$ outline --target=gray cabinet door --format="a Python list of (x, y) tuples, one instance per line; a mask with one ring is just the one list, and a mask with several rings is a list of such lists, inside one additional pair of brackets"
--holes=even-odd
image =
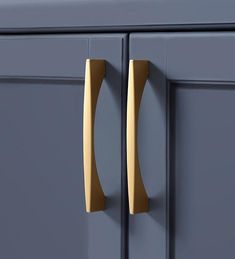
[(234, 50), (235, 42), (235, 33), (154, 33), (150, 34), (132, 34), (130, 40), (130, 59), (146, 59), (150, 61), (150, 72), (140, 107), (138, 141), (139, 157), (142, 175), (150, 200), (150, 212), (129, 217), (129, 259), (147, 259), (209, 259), (231, 259), (235, 257), (235, 226), (234, 222), (235, 214), (235, 190), (234, 186), (235, 178), (235, 141), (234, 137), (235, 127), (234, 111), (235, 107), (235, 54)]
[[(0, 188), (0, 258), (9, 259), (101, 259), (108, 258), (121, 259), (121, 248), (122, 228), (121, 215), (122, 197), (121, 193), (122, 183), (122, 137), (123, 116), (122, 112), (123, 82), (123, 71), (125, 67), (125, 35), (118, 34), (114, 35), (78, 35), (4, 36), (0, 37)], [(98, 171), (103, 190), (107, 198), (105, 211), (88, 214), (85, 211), (85, 203), (83, 177), (82, 133), (85, 58), (106, 59), (106, 75), (102, 85), (98, 100), (95, 125), (95, 152)]]

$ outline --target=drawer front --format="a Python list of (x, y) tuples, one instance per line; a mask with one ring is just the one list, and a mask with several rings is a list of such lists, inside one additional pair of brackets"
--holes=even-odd
[[(0, 221), (0, 241), (1, 245), (0, 257), (7, 259), (55, 258), (60, 259), (68, 258), (75, 259), (98, 259), (111, 258), (120, 259), (121, 255), (122, 226), (121, 215), (122, 197), (121, 190), (123, 169), (122, 160), (122, 129), (123, 125), (122, 102), (124, 85), (122, 76), (125, 62), (124, 48), (127, 36), (121, 34), (111, 35), (94, 35), (73, 35), (5, 36), (0, 37), (0, 144), (0, 202), (1, 206)], [(96, 166), (102, 187), (106, 197), (106, 203), (105, 210), (86, 214), (84, 182), (83, 147), (83, 118), (84, 93), (85, 73), (85, 63), (87, 58), (105, 60), (106, 70), (98, 98), (96, 110), (94, 132)]]
[(235, 251), (233, 243), (235, 230), (234, 223), (235, 210), (234, 205), (235, 190), (233, 184), (235, 180), (234, 172), (235, 168), (234, 158), (235, 146), (234, 136), (235, 124), (233, 117), (235, 105), (235, 75), (233, 69), (235, 65), (234, 51), (235, 33), (140, 33), (131, 35), (130, 42), (130, 59), (149, 60), (149, 74), (140, 106), (138, 131), (138, 142), (139, 160), (142, 178), (149, 198), (149, 212), (129, 216), (129, 259), (138, 259), (146, 257), (150, 259), (164, 258), (185, 259), (190, 258), (194, 259), (221, 258), (229, 259), (235, 257)]

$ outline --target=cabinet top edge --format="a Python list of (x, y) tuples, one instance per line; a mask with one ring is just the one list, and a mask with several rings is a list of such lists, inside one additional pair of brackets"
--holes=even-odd
[(124, 29), (129, 30), (137, 28), (153, 28), (157, 25), (159, 28), (172, 27), (185, 27), (206, 26), (210, 25), (215, 26), (235, 26), (235, 3), (229, 0), (219, 1), (205, 0), (207, 1), (178, 0), (173, 3), (167, 0), (147, 0), (143, 1), (137, 0), (109, 0), (111, 1), (103, 0), (72, 0), (68, 1), (62, 0), (49, 0), (45, 1), (33, 0), (10, 0), (12, 1), (3, 0), (0, 4), (0, 32), (11, 30), (39, 30), (56, 29), (69, 30), (74, 29), (84, 31), (104, 29), (105, 30), (113, 30)]

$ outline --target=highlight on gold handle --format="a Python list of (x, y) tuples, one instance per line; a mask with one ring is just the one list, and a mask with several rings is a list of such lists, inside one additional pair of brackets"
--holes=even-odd
[(94, 145), (94, 129), (96, 106), (99, 93), (105, 73), (105, 60), (86, 59), (85, 84), (84, 102), (83, 125), (83, 149), (84, 171), (85, 196), (86, 208), (86, 212), (90, 212), (101, 211), (105, 209), (105, 197), (100, 182), (97, 171), (95, 156)]
[(146, 81), (148, 77), (148, 60), (130, 60), (129, 63), (128, 95), (127, 98), (127, 171), (128, 185), (129, 207), (130, 214), (142, 213), (148, 211), (148, 197), (142, 180), (139, 163), (138, 154), (137, 135), (138, 123), (138, 119), (140, 104), (142, 96)]

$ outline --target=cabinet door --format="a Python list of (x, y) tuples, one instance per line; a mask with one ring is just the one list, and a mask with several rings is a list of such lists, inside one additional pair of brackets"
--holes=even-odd
[(143, 258), (154, 259), (166, 258), (171, 259), (209, 259), (230, 259), (235, 257), (235, 227), (234, 223), (235, 213), (235, 190), (234, 186), (235, 178), (235, 141), (234, 137), (235, 127), (234, 111), (235, 107), (235, 54), (234, 50), (235, 42), (235, 33), (154, 33), (150, 34), (132, 34), (130, 41), (130, 59), (149, 59), (149, 75), (141, 102), (139, 117), (138, 145), (140, 166), (143, 180), (149, 197), (150, 209), (148, 213), (134, 215), (129, 217), (129, 259), (139, 259)]
[[(123, 70), (125, 66), (125, 35), (74, 35), (8, 36), (0, 37), (0, 182), (0, 257), (7, 259), (88, 259), (121, 258), (121, 247), (122, 227), (121, 214), (122, 198), (121, 194), (122, 182), (122, 142), (121, 138), (123, 119), (122, 109), (123, 85)], [(84, 182), (83, 171), (83, 107), (85, 62), (86, 58), (106, 59), (106, 74), (99, 94), (96, 113), (94, 134), (96, 163), (101, 184), (106, 196), (106, 210), (89, 214), (85, 212)]]

